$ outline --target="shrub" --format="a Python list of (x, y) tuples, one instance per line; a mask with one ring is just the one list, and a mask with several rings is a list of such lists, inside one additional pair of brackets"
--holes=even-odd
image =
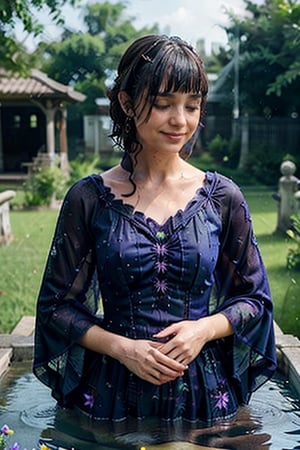
[(208, 143), (207, 148), (209, 152), (212, 156), (215, 161), (219, 162), (223, 161), (224, 157), (226, 157), (228, 152), (228, 142), (226, 139), (222, 138), (220, 134), (218, 134)]
[(207, 148), (214, 160), (218, 163), (226, 164), (227, 167), (232, 168), (236, 168), (238, 163), (239, 156), (240, 150), (240, 146), (238, 140), (233, 138), (229, 140), (221, 137), (222, 136), (218, 134), (208, 143)]
[(70, 185), (82, 178), (95, 172), (99, 172), (100, 166), (100, 161), (98, 157), (93, 156), (81, 155), (77, 159), (70, 161), (71, 170), (69, 183)]
[(25, 206), (34, 207), (45, 206), (49, 206), (54, 196), (59, 199), (63, 196), (66, 186), (67, 178), (57, 166), (52, 167), (41, 167), (32, 174), (24, 184), (24, 200)]
[(266, 185), (273, 186), (277, 185), (279, 179), (281, 175), (280, 170), (280, 166), (285, 157), (285, 153), (284, 149), (279, 149), (275, 147), (264, 145), (259, 146), (251, 147), (248, 158), (248, 166), (249, 170), (255, 177), (258, 181)]
[(291, 238), (295, 245), (295, 247), (290, 247), (288, 251), (287, 260), (287, 267), (290, 269), (295, 269), (300, 270), (300, 216), (294, 214), (291, 218), (292, 224), (292, 228), (288, 230), (287, 231), (288, 236)]
[(296, 277), (291, 280), (291, 283), (286, 292), (281, 309), (279, 316), (279, 323), (281, 328), (284, 333), (293, 335), (300, 338), (300, 304), (299, 300), (300, 290), (300, 285), (298, 281), (297, 283)]

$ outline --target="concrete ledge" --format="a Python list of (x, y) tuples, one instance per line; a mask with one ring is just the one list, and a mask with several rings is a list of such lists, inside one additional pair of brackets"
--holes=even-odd
[(283, 362), (283, 370), (286, 376), (290, 383), (300, 395), (300, 346), (296, 347), (287, 347), (282, 351), (283, 359), (282, 364)]
[(12, 347), (13, 351), (12, 360), (15, 361), (33, 360), (34, 346), (34, 337), (32, 336), (13, 336), (12, 339)]
[(13, 330), (11, 334), (16, 335), (24, 336), (28, 336), (33, 335), (35, 327), (35, 317), (33, 316), (23, 316), (19, 323), (16, 326)]
[(277, 348), (281, 349), (293, 347), (300, 347), (300, 342), (298, 338), (292, 335), (287, 335), (281, 334), (283, 335), (276, 336), (276, 344)]
[(12, 357), (13, 352), (12, 348), (1, 348), (0, 351), (0, 377), (6, 372), (10, 364)]
[(296, 390), (300, 394), (300, 340), (296, 337), (292, 335), (285, 335), (276, 323), (274, 326), (277, 351), (278, 366), (280, 371), (285, 375), (289, 382)]
[(31, 334), (31, 336), (26, 336), (7, 334), (0, 334), (0, 349), (12, 347), (16, 347), (21, 345), (26, 346), (33, 345), (34, 343), (34, 338)]
[(34, 339), (35, 317), (31, 316), (24, 316), (13, 330), (11, 334), (0, 334), (0, 378), (5, 373), (10, 365), (12, 361), (25, 361), (32, 360), (34, 347)]

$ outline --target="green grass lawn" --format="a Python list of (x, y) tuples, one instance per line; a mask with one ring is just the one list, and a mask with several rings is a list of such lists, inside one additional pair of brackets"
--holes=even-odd
[(267, 269), (274, 305), (274, 312), (276, 321), (286, 333), (296, 334), (300, 338), (300, 272), (295, 270), (287, 270), (286, 265), (286, 260), (288, 248), (293, 245), (288, 236), (275, 234), (277, 222), (277, 204), (272, 198), (273, 191), (261, 189), (245, 189), (244, 192), (250, 208), (257, 240)]
[[(0, 265), (1, 269), (0, 288), (1, 313), (0, 318), (0, 333), (9, 333), (23, 315), (34, 315), (37, 295), (57, 217), (58, 212), (54, 210), (42, 210), (38, 211), (11, 211), (11, 221), (14, 237), (14, 241), (8, 246), (0, 248)], [(272, 191), (268, 189), (244, 189), (244, 190), (252, 215), (256, 235), (268, 273), (275, 307), (275, 318), (279, 325), (286, 331), (300, 335), (300, 330), (297, 319), (300, 314), (300, 272), (286, 270), (286, 261), (287, 251), (290, 244), (287, 237), (274, 234), (277, 218), (277, 204), (272, 198)], [(284, 315), (282, 312), (285, 302)]]
[(53, 210), (45, 210), (41, 211), (12, 211), (10, 216), (14, 239), (10, 245), (0, 248), (0, 265), (1, 269), (0, 288), (0, 298), (2, 314), (0, 316), (0, 332), (5, 333), (10, 332), (23, 315), (34, 315), (36, 299), (45, 264), (46, 259), (58, 212)]

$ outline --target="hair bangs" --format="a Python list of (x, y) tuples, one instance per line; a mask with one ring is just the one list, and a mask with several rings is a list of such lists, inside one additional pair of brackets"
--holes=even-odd
[(119, 63), (117, 76), (113, 87), (109, 90), (110, 106), (110, 113), (113, 123), (113, 130), (111, 136), (119, 146), (129, 153), (135, 153), (139, 147), (136, 137), (136, 130), (134, 121), (121, 104), (119, 98), (119, 93), (124, 90), (130, 99), (130, 109), (137, 118), (144, 117), (144, 122), (148, 121), (157, 98), (161, 94), (179, 92), (186, 94), (195, 94), (201, 97), (199, 126), (202, 126), (202, 119), (205, 113), (205, 108), (208, 90), (208, 82), (202, 59), (196, 50), (187, 42), (176, 36), (168, 37), (164, 35), (148, 35), (138, 39), (128, 47)]
[(191, 92), (196, 93), (201, 93), (204, 97), (207, 93), (206, 80), (203, 79), (203, 70), (199, 61), (196, 57), (193, 52), (179, 47), (174, 52), (174, 48), (169, 46), (153, 62), (152, 67), (148, 67), (152, 73), (149, 79), (149, 83), (148, 87), (150, 96), (155, 98), (159, 93), (174, 92), (180, 92), (187, 93)]

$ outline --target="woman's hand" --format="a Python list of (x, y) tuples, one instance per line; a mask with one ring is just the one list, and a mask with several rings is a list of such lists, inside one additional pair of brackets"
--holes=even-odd
[(154, 336), (158, 339), (164, 339), (169, 338), (168, 342), (164, 343), (141, 339), (135, 340), (109, 332), (96, 325), (91, 326), (78, 342), (85, 347), (98, 353), (106, 354), (118, 360), (139, 377), (155, 385), (160, 385), (173, 380), (183, 375), (188, 365), (200, 352), (206, 342), (233, 334), (232, 328), (226, 316), (222, 314), (218, 314), (207, 317), (194, 321), (182, 321), (171, 325)]
[(126, 366), (131, 372), (135, 373), (138, 377), (156, 385), (160, 385), (176, 378), (182, 376), (187, 367), (183, 364), (173, 359), (159, 351), (158, 347), (162, 344), (144, 339), (132, 339), (109, 332), (96, 325), (92, 325), (82, 337), (79, 342), (83, 346), (98, 353), (106, 354), (116, 359)]
[(146, 340), (135, 340), (127, 339), (127, 342), (122, 344), (123, 350), (119, 355), (118, 359), (122, 363), (132, 372), (142, 379), (156, 385), (161, 385), (178, 377), (182, 376), (187, 367), (183, 364), (168, 356), (159, 351), (158, 348), (161, 344)]
[(159, 339), (163, 339), (170, 338), (167, 342), (162, 344), (158, 347), (161, 352), (168, 357), (185, 365), (187, 365), (196, 358), (206, 343), (212, 340), (231, 335), (233, 331), (230, 323), (226, 317), (222, 314), (216, 314), (216, 315), (205, 317), (198, 320), (190, 321), (182, 321), (169, 326), (154, 336)]
[(166, 343), (160, 344), (159, 349), (163, 354), (177, 361), (187, 365), (196, 358), (207, 341), (207, 331), (202, 329), (200, 321), (182, 321), (171, 325), (154, 336), (157, 338), (170, 338)]

